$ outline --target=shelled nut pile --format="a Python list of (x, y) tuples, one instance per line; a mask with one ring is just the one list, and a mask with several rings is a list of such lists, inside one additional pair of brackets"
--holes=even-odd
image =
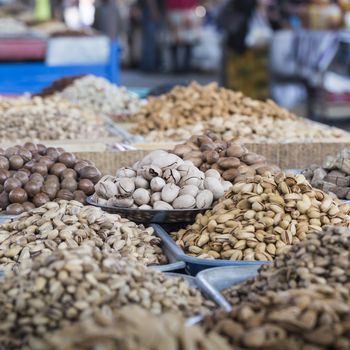
[[(344, 141), (348, 141), (350, 137), (348, 133), (341, 129), (317, 124), (301, 118), (293, 119), (278, 119), (267, 116), (259, 117), (237, 114), (227, 117), (218, 116), (207, 121), (202, 121), (192, 125), (186, 125), (164, 130), (155, 129), (144, 135), (147, 142), (156, 142), (183, 141), (188, 139), (195, 134), (202, 134), (210, 131), (218, 137), (226, 141), (234, 140), (246, 143), (253, 142), (257, 143), (262, 142), (278, 143), (293, 142)], [(288, 128), (288, 133), (284, 132)]]
[(213, 169), (202, 172), (189, 161), (184, 161), (176, 155), (162, 150), (158, 150), (152, 152), (139, 161), (134, 164), (133, 168), (122, 168), (118, 170), (115, 177), (108, 175), (102, 178), (95, 187), (95, 193), (93, 198), (98, 204), (124, 208), (132, 208), (165, 210), (178, 209), (207, 208), (211, 207), (212, 203), (222, 197), (225, 191), (231, 187), (231, 182), (223, 181), (219, 172)]
[(176, 145), (172, 152), (185, 160), (189, 160), (202, 171), (206, 171), (210, 169), (214, 169), (218, 171), (226, 181), (238, 181), (245, 176), (254, 176), (256, 173), (261, 175), (267, 172), (274, 173), (280, 170), (277, 166), (268, 165), (264, 157), (253, 152), (249, 152), (247, 148), (237, 143), (223, 141), (223, 140), (210, 133), (206, 135), (193, 136), (183, 144)]
[(310, 231), (321, 231), (323, 226), (328, 225), (350, 226), (350, 209), (347, 204), (343, 203), (320, 190), (312, 188), (303, 175), (287, 175), (283, 173), (274, 175), (256, 176), (234, 184), (224, 197), (212, 210), (208, 210), (204, 215), (199, 214), (194, 224), (171, 234), (176, 243), (189, 255), (208, 259), (253, 260), (271, 261), (292, 245), (302, 241)]
[(135, 132), (143, 134), (146, 134), (153, 130), (164, 130), (180, 128), (186, 125), (192, 125), (200, 121), (206, 121), (216, 117), (229, 117), (235, 114), (240, 114), (260, 118), (268, 115), (274, 119), (293, 119), (297, 116), (278, 106), (272, 101), (263, 102), (244, 96), (241, 92), (237, 92), (219, 87), (215, 82), (204, 86), (194, 82), (187, 86), (177, 86), (168, 93), (163, 95), (158, 98), (150, 98), (145, 106), (136, 114), (134, 119), (137, 124)]
[(308, 239), (290, 249), (288, 253), (276, 259), (273, 266), (266, 266), (262, 267), (257, 278), (226, 290), (223, 294), (236, 306), (230, 314), (218, 314), (213, 317), (208, 317), (204, 324), (207, 330), (217, 332), (225, 337), (235, 349), (273, 350), (278, 349), (313, 349), (318, 350), (335, 349), (344, 350), (350, 348), (350, 297), (349, 293), (350, 283), (350, 275), (349, 271), (350, 263), (350, 230), (331, 227), (319, 233), (309, 234)]
[(0, 127), (0, 138), (2, 142), (17, 142), (47, 140), (79, 139), (106, 137), (108, 133), (99, 118), (89, 112), (71, 104), (69, 102), (57, 97), (48, 99), (44, 99), (40, 97), (35, 97), (31, 99), (25, 98), (0, 99), (0, 110), (2, 117)]
[(339, 198), (346, 199), (350, 199), (350, 149), (345, 149), (335, 156), (336, 157), (330, 156), (326, 157), (321, 167), (313, 165), (303, 171), (304, 176), (307, 178), (314, 187), (321, 189), (326, 192), (334, 193)]
[(94, 186), (101, 177), (101, 174), (91, 161), (77, 159), (74, 154), (65, 151), (61, 148), (46, 147), (40, 144), (27, 143), (22, 146), (16, 146), (5, 149), (0, 149), (0, 210), (6, 210), (6, 214), (16, 215), (42, 205), (55, 199), (76, 200), (85, 204), (86, 196), (94, 194)]
[(137, 113), (141, 106), (140, 99), (134, 94), (130, 92), (124, 87), (118, 87), (112, 84), (105, 79), (91, 75), (88, 75), (83, 77), (76, 79), (67, 87), (62, 91), (59, 95), (68, 100), (91, 110), (98, 114), (101, 113), (108, 116)]
[(98, 208), (90, 206), (84, 206), (80, 203), (75, 201), (61, 201), (57, 202), (50, 202), (21, 216), (16, 220), (0, 225), (0, 268), (7, 271), (16, 267), (25, 260), (41, 255), (48, 255), (57, 250), (71, 249), (86, 244), (94, 247), (95, 253), (108, 252), (118, 253), (122, 257), (127, 257), (141, 262), (146, 265), (157, 264), (165, 264), (167, 260), (160, 246), (162, 241), (155, 236), (153, 228), (145, 228), (117, 215), (107, 213)]
[(214, 306), (212, 302), (205, 300), (198, 290), (191, 287), (185, 280), (169, 277), (159, 272), (152, 270), (141, 264), (128, 260), (115, 259), (115, 255), (110, 255), (103, 251), (97, 254), (91, 246), (86, 245), (77, 249), (67, 250), (59, 250), (46, 257), (38, 257), (31, 262), (22, 265), (17, 273), (5, 275), (0, 285), (0, 303), (1, 343), (8, 348), (24, 345), (27, 341), (28, 336), (35, 336), (42, 337), (50, 331), (57, 330), (81, 320), (87, 319), (99, 311), (108, 315), (126, 305), (137, 304), (157, 315), (169, 311), (188, 317), (198, 313), (207, 313), (209, 308)]

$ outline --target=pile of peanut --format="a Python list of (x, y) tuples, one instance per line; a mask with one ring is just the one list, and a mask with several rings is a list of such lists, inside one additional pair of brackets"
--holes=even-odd
[(183, 144), (176, 145), (172, 152), (179, 156), (185, 160), (189, 160), (201, 170), (205, 172), (210, 169), (214, 169), (218, 171), (226, 181), (236, 182), (248, 176), (254, 176), (256, 173), (261, 175), (267, 172), (274, 173), (280, 170), (278, 167), (269, 165), (264, 157), (253, 152), (249, 152), (247, 148), (237, 143), (222, 140), (211, 133), (205, 135), (193, 136)]
[(170, 129), (175, 129), (194, 124), (203, 121), (208, 121), (215, 117), (221, 117), (226, 118), (237, 114), (259, 118), (268, 116), (274, 119), (293, 120), (297, 117), (285, 109), (278, 106), (272, 101), (263, 102), (249, 98), (241, 93), (219, 87), (216, 83), (212, 83), (205, 86), (202, 86), (195, 82), (187, 86), (177, 86), (168, 93), (155, 98), (149, 98), (148, 102), (133, 118), (137, 125), (134, 132), (146, 135), (151, 131), (156, 130), (164, 131)]
[(204, 325), (208, 331), (217, 332), (225, 337), (235, 349), (269, 350), (282, 349), (313, 349), (318, 350), (335, 349), (344, 350), (350, 348), (350, 268), (350, 230), (342, 228), (329, 227), (321, 232), (310, 233), (305, 241), (293, 247), (285, 254), (277, 258), (272, 266), (263, 266), (256, 278), (237, 286), (232, 287), (224, 291), (224, 295), (236, 308), (229, 314), (219, 313), (213, 317), (209, 317), (205, 320)]
[(84, 206), (76, 201), (62, 201), (57, 202), (49, 202), (40, 207), (22, 215), (13, 221), (0, 225), (0, 269), (7, 271), (18, 268), (20, 263), (38, 256), (47, 256), (58, 250), (73, 249), (86, 244), (94, 248), (95, 253), (100, 255), (104, 252), (111, 252), (117, 255), (141, 262), (146, 265), (157, 264), (165, 264), (167, 260), (161, 248), (161, 240), (155, 236), (153, 228), (145, 228), (115, 214), (109, 214), (96, 207)]
[(41, 338), (51, 331), (59, 330), (74, 323), (88, 319), (99, 312), (107, 316), (127, 305), (135, 304), (157, 315), (167, 312), (173, 312), (187, 317), (195, 315), (208, 313), (208, 308), (213, 308), (214, 304), (204, 298), (198, 290), (190, 286), (188, 282), (180, 278), (168, 277), (162, 273), (148, 268), (142, 264), (126, 259), (119, 259), (118, 255), (110, 254), (103, 250), (98, 250), (87, 243), (76, 249), (60, 249), (47, 256), (41, 256), (31, 261), (27, 260), (21, 264), (17, 272), (7, 273), (0, 283), (0, 322), (1, 326), (0, 343), (7, 349), (17, 348), (24, 349), (29, 337), (37, 337)]
[(174, 240), (188, 255), (208, 259), (248, 260), (271, 261), (292, 245), (304, 240), (309, 232), (316, 231), (322, 231), (322, 227), (326, 225), (343, 226), (350, 227), (350, 209), (348, 205), (317, 189), (312, 188), (303, 175), (296, 175), (280, 173), (274, 175), (256, 176), (234, 184), (221, 201), (212, 209), (198, 215), (194, 224), (171, 234)]

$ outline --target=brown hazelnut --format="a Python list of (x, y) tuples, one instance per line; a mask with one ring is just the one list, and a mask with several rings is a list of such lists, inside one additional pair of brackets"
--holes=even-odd
[(79, 190), (83, 191), (86, 195), (92, 195), (95, 191), (94, 187), (94, 183), (91, 180), (87, 179), (81, 179), (79, 182), (78, 186)]
[(73, 193), (65, 189), (61, 189), (61, 190), (57, 192), (56, 198), (67, 200), (73, 200), (74, 198)]
[(22, 148), (21, 148), (18, 153), (19, 157), (20, 155), (21, 157), (24, 161), (24, 162), (28, 162), (29, 161), (32, 159), (32, 154), (28, 149)]
[(72, 178), (76, 180), (77, 178), (77, 172), (73, 169), (68, 168), (66, 169), (61, 173), (60, 177), (61, 179), (68, 178)]
[(24, 164), (24, 162), (20, 155), (14, 155), (9, 158), (10, 165), (10, 169), (15, 170), (17, 170), (21, 168)]
[(27, 173), (23, 171), (18, 171), (13, 175), (13, 179), (14, 178), (18, 179), (21, 183), (23, 185), (24, 185), (29, 181), (29, 177)]
[(37, 152), (37, 147), (34, 143), (30, 142), (26, 142), (24, 145), (24, 148), (32, 152), (36, 152), (35, 153)]
[(25, 211), (24, 206), (18, 203), (12, 203), (14, 204), (10, 204), (6, 209), (6, 214), (11, 215), (18, 215), (24, 212)]
[(44, 178), (41, 174), (37, 173), (32, 173), (34, 174), (30, 175), (29, 180), (37, 182), (42, 183), (44, 182)]
[(25, 202), (21, 205), (23, 206), (25, 211), (29, 211), (33, 209), (35, 209), (35, 205), (33, 203), (29, 202)]
[(4, 156), (0, 156), (0, 169), (4, 169), (8, 170), (10, 166), (9, 160)]
[(54, 163), (54, 162), (50, 157), (46, 156), (41, 156), (39, 162), (39, 163), (44, 164), (45, 164), (47, 168), (50, 168)]
[(54, 184), (49, 183), (45, 183), (41, 188), (41, 192), (47, 194), (50, 199), (50, 200), (54, 200), (56, 198), (57, 190), (58, 192), (58, 187)]
[(41, 163), (38, 163), (34, 165), (32, 169), (32, 172), (35, 172), (41, 174), (44, 178), (47, 175), (48, 171), (48, 169), (46, 165)]
[(26, 164), (25, 162), (24, 168), (25, 168), (32, 172), (32, 170), (33, 166), (37, 164), (38, 163), (34, 160), (32, 160), (28, 161)]
[(83, 204), (85, 204), (86, 200), (86, 195), (83, 191), (79, 190), (73, 193), (74, 196), (74, 200), (78, 201)]
[(95, 167), (91, 166), (87, 166), (83, 168), (79, 171), (79, 173), (80, 177), (86, 179), (84, 178), (89, 179), (95, 184), (98, 182), (101, 177), (101, 172)]
[(13, 178), (9, 178), (5, 181), (4, 186), (4, 188), (7, 193), (8, 191), (8, 193), (17, 188), (21, 188), (22, 184), (21, 183), (18, 179)]
[(5, 210), (10, 203), (8, 194), (7, 192), (4, 192), (0, 193), (0, 208), (3, 210)]
[(10, 177), (10, 173), (9, 171), (4, 169), (0, 169), (0, 183), (2, 186), (9, 177)]
[(5, 150), (2, 148), (0, 148), (0, 155), (5, 155)]
[(46, 156), (53, 160), (54, 161), (56, 161), (58, 158), (60, 154), (60, 153), (57, 149), (52, 147), (48, 147), (47, 149)]
[(47, 150), (46, 146), (42, 144), (37, 144), (37, 149), (39, 154), (43, 156), (46, 154)]
[(67, 152), (65, 152), (61, 154), (58, 159), (59, 161), (60, 162), (66, 165), (67, 168), (73, 168), (76, 162), (76, 158), (74, 154)]
[(21, 168), (17, 171), (20, 171), (25, 173), (29, 176), (28, 177), (31, 175), (31, 171), (27, 170), (29, 169), (23, 168)]
[(8, 159), (9, 158), (14, 155), (18, 154), (19, 150), (18, 147), (14, 146), (16, 147), (10, 147), (5, 150), (5, 155)]
[(41, 192), (37, 194), (36, 194), (33, 199), (33, 202), (36, 207), (39, 207), (50, 201), (50, 200), (47, 194)]
[(50, 174), (51, 174), (55, 175), (59, 177), (61, 174), (66, 168), (66, 166), (62, 163), (56, 163), (50, 167)]
[(64, 178), (61, 183), (61, 187), (62, 189), (66, 189), (70, 191), (71, 192), (73, 192), (77, 190), (78, 186), (77, 181), (72, 178)]
[(22, 203), (28, 200), (27, 192), (24, 189), (20, 188), (16, 188), (9, 192), (9, 198), (11, 203)]
[(29, 181), (25, 184), (24, 189), (27, 193), (30, 198), (34, 197), (34, 196), (40, 192), (41, 186), (41, 184), (42, 183), (31, 180), (32, 181)]
[(89, 163), (85, 160), (79, 160), (76, 164), (75, 163), (74, 170), (79, 173), (81, 169), (89, 165)]

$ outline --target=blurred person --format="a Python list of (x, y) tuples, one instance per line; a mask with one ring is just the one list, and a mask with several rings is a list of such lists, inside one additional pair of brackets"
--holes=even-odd
[(192, 51), (194, 46), (198, 40), (199, 32), (200, 20), (197, 16), (195, 10), (199, 4), (198, 0), (166, 0), (166, 6), (168, 29), (168, 38), (170, 45), (172, 64), (172, 70), (175, 72), (185, 72), (191, 70)]
[(108, 36), (112, 40), (116, 40), (120, 31), (121, 25), (121, 19), (119, 11), (116, 0), (99, 0), (96, 6), (93, 27), (94, 28)]

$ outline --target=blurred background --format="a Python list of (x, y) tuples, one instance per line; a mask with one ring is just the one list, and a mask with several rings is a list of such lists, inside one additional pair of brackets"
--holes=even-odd
[(60, 77), (83, 74), (93, 74), (106, 77), (112, 82), (126, 86), (145, 98), (149, 93), (157, 95), (167, 91), (177, 84), (187, 84), (193, 80), (203, 83), (215, 81), (228, 88), (239, 90), (252, 97), (259, 99), (271, 98), (281, 105), (311, 119), (349, 128), (350, 118), (350, 0), (327, 1), (275, 0), (137, 0), (0, 0), (0, 94), (36, 93)]

